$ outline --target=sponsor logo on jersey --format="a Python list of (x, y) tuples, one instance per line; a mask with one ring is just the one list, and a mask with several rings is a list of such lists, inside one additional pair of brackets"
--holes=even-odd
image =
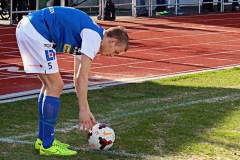
[(41, 67), (40, 68), (44, 67), (40, 64), (41, 65), (37, 64), (29, 64), (29, 67), (33, 67), (37, 68)]
[(51, 61), (55, 59), (56, 54), (54, 50), (45, 50), (46, 59), (47, 61)]
[(71, 48), (71, 45), (69, 44), (64, 44), (63, 52), (65, 53), (69, 53)]
[(61, 52), (62, 46), (63, 48), (63, 43), (61, 42), (60, 41), (56, 48), (57, 52)]
[(44, 48), (51, 48), (52, 46), (52, 44), (44, 44)]
[(53, 7), (49, 7), (49, 10), (50, 14), (54, 14), (54, 12), (55, 12)]
[(73, 46), (72, 53), (70, 54), (77, 55), (81, 55), (82, 53), (81, 52), (81, 48), (76, 46)]

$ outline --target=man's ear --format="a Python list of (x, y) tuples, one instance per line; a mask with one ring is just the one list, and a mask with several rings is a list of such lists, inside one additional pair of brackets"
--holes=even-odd
[(110, 44), (115, 43), (117, 43), (117, 39), (115, 38), (110, 38), (109, 42)]

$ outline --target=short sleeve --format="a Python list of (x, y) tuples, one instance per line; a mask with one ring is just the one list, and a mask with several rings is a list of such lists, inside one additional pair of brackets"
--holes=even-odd
[(87, 56), (93, 60), (100, 48), (100, 46), (102, 39), (100, 35), (96, 31), (89, 29), (83, 29), (81, 33), (80, 32), (81, 39), (82, 37), (81, 53), (85, 54)]

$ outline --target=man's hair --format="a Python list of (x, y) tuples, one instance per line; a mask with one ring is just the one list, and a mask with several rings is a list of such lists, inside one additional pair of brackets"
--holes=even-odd
[(128, 49), (129, 45), (129, 38), (127, 32), (125, 28), (121, 26), (116, 26), (118, 27), (112, 27), (106, 30), (107, 36), (111, 38), (116, 38), (117, 40), (117, 45), (125, 44), (125, 51), (124, 49), (125, 53)]

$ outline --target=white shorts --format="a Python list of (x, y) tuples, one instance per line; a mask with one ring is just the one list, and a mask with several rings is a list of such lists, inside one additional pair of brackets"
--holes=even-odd
[(50, 42), (40, 35), (33, 26), (30, 21), (27, 17), (24, 17), (19, 23), (16, 29), (16, 33), (17, 43), (19, 48), (23, 63), (25, 72), (28, 73), (34, 73), (49, 74), (56, 73), (59, 71), (55, 49), (53, 49), (53, 43)]

